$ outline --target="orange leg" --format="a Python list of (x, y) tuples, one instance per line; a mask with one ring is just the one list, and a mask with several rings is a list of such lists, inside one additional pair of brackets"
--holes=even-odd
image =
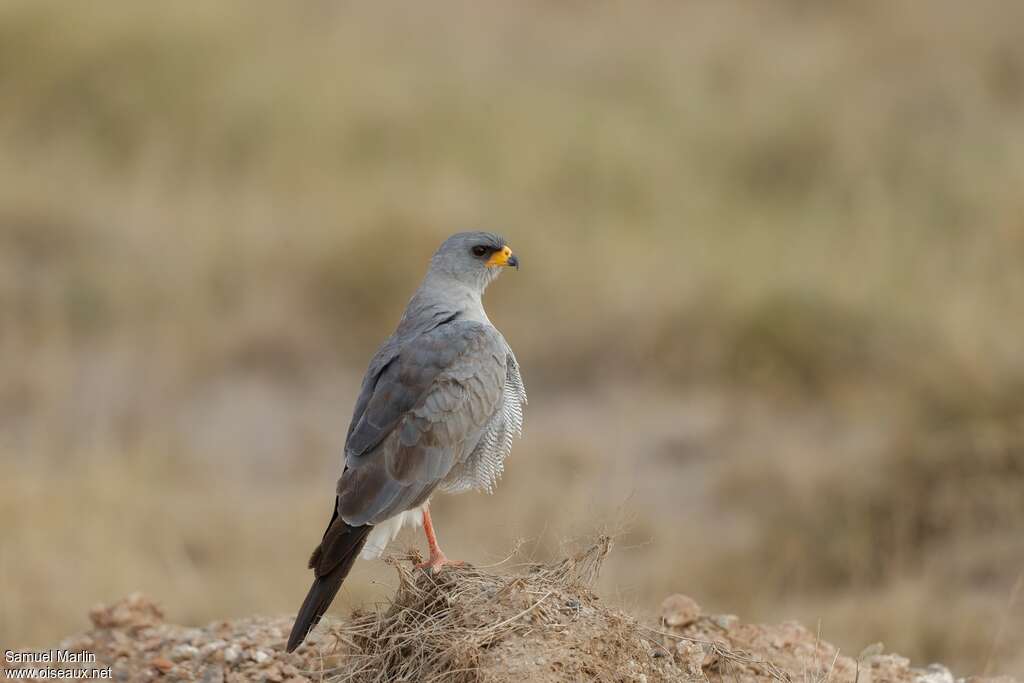
[(435, 572), (445, 565), (463, 565), (464, 561), (452, 561), (448, 559), (439, 546), (437, 540), (433, 527), (428, 505), (423, 507), (423, 525), (428, 544), (430, 555), (429, 560), (423, 563), (417, 564), (415, 568), (424, 569), (428, 569)]

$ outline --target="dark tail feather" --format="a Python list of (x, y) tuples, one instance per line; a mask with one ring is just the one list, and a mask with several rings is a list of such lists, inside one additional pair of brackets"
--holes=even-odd
[(331, 604), (364, 544), (372, 526), (366, 525), (352, 528), (336, 516), (325, 534), (322, 542), (312, 554), (309, 565), (314, 571), (315, 579), (299, 611), (287, 644), (286, 652), (292, 652), (303, 642), (308, 633), (319, 621)]

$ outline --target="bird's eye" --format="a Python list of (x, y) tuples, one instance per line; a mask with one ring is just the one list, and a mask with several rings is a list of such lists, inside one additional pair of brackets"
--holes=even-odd
[(486, 254), (488, 250), (485, 246), (479, 245), (473, 247), (472, 252), (474, 256), (478, 257), (482, 257)]

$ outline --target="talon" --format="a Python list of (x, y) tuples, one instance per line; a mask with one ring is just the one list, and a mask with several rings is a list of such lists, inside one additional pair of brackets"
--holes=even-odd
[(442, 551), (432, 552), (428, 561), (415, 564), (416, 569), (428, 570), (432, 573), (436, 573), (440, 571), (442, 567), (447, 565), (456, 566), (463, 566), (466, 562), (462, 560), (449, 560)]

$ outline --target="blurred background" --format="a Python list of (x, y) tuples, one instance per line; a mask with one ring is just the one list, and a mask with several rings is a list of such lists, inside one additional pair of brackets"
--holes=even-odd
[[(1024, 4), (1012, 1), (758, 2), (290, 3), (64, 3), (5, 0), (0, 15), (0, 643), (44, 647), (85, 626), (88, 607), (142, 589), (183, 624), (252, 614), (294, 612), (310, 584), (305, 562), (328, 520), (343, 441), (360, 377), (374, 348), (391, 330), (439, 241), (458, 228), (502, 232), (524, 263), (488, 291), (489, 313), (518, 353), (531, 397), (525, 430), (496, 494), (438, 498), (434, 508), (440, 537), (450, 555), (489, 565), (507, 556), (518, 538), (527, 557), (550, 558), (567, 542), (607, 528), (621, 533), (599, 586), (607, 601), (650, 615), (667, 593), (684, 591), (712, 610), (764, 621), (799, 619), (851, 655), (876, 640), (922, 664), (941, 659), (958, 672), (1024, 673), (1024, 551)], [(360, 563), (343, 589), (334, 614), (389, 595), (395, 575), (381, 563)], [(407, 530), (396, 548), (423, 544)]]

